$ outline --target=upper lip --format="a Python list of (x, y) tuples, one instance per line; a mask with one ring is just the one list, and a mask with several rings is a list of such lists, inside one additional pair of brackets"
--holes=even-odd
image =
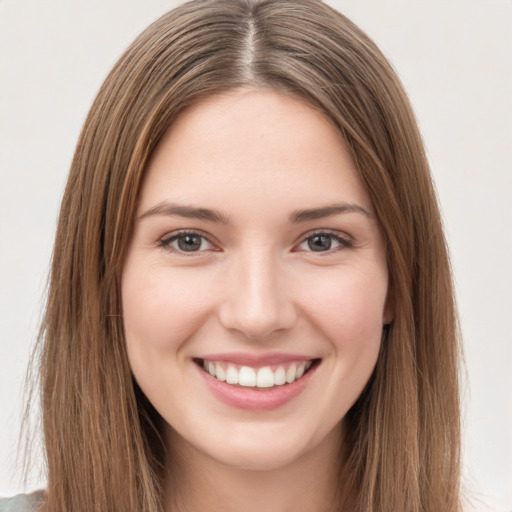
[(211, 354), (206, 354), (200, 357), (202, 359), (213, 362), (225, 362), (243, 366), (258, 367), (281, 364), (292, 362), (305, 361), (313, 360), (318, 358), (299, 354), (285, 353), (253, 354), (243, 353), (213, 353)]

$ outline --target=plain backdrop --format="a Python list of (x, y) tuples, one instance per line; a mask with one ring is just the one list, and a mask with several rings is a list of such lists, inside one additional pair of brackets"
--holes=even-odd
[[(465, 345), (467, 376), (464, 392), (464, 477), (474, 499), (475, 510), (512, 511), (512, 7), (512, 0), (333, 0), (328, 2), (353, 19), (377, 42), (390, 59), (409, 92), (422, 131), (435, 178), (451, 251)], [(0, 496), (44, 486), (44, 477), (33, 474), (26, 490), (21, 483), (16, 461), (16, 449), (21, 410), (21, 389), (29, 354), (38, 327), (59, 204), (77, 137), (90, 105), (104, 77), (124, 49), (145, 26), (179, 2), (159, 0), (0, 0)]]

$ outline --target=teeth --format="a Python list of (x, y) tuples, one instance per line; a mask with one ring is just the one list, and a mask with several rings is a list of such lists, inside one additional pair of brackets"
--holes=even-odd
[(226, 379), (226, 373), (222, 367), (218, 362), (215, 366), (215, 374), (214, 376), (220, 381), (225, 381)]
[(296, 375), (296, 379), (298, 379), (303, 376), (305, 369), (305, 363), (301, 363), (297, 368)]
[(226, 382), (229, 384), (238, 384), (239, 382), (239, 373), (234, 366), (230, 364), (227, 368), (226, 377)]
[(245, 387), (270, 388), (283, 385), (287, 383), (291, 383), (302, 377), (312, 364), (312, 361), (297, 363), (292, 363), (286, 370), (284, 366), (280, 366), (274, 371), (268, 366), (255, 369), (248, 366), (237, 367), (233, 364), (223, 365), (222, 363), (203, 360), (203, 369), (218, 380), (227, 382), (229, 384), (238, 384)]
[(296, 377), (296, 366), (295, 364), (291, 364), (286, 373), (286, 382), (290, 383), (294, 381)]
[(282, 385), (286, 383), (286, 373), (283, 367), (281, 365), (277, 370), (274, 375), (274, 381), (275, 385)]
[(254, 387), (256, 384), (256, 374), (255, 370), (251, 368), (246, 366), (241, 366), (239, 373), (239, 383), (241, 386)]
[(274, 374), (269, 367), (263, 367), (258, 370), (257, 374), (256, 383), (257, 387), (264, 388), (273, 387), (275, 383), (275, 379)]

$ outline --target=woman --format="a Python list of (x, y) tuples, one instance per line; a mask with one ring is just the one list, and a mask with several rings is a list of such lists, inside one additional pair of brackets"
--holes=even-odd
[(250, 510), (448, 511), (459, 510), (459, 423), (456, 322), (448, 258), (427, 162), (412, 111), (396, 75), (374, 44), (346, 18), (320, 2), (222, 0), (189, 2), (159, 19), (132, 44), (105, 81), (87, 118), (74, 158), (59, 221), (41, 349), (43, 423), (48, 466), (47, 510)]

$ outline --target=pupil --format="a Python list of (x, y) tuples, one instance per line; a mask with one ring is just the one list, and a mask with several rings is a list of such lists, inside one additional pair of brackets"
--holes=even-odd
[(184, 235), (178, 239), (178, 245), (180, 250), (189, 252), (198, 250), (201, 245), (201, 237), (196, 235)]
[(316, 235), (308, 239), (308, 245), (311, 250), (317, 252), (322, 251), (329, 250), (331, 246), (331, 239), (329, 235)]

